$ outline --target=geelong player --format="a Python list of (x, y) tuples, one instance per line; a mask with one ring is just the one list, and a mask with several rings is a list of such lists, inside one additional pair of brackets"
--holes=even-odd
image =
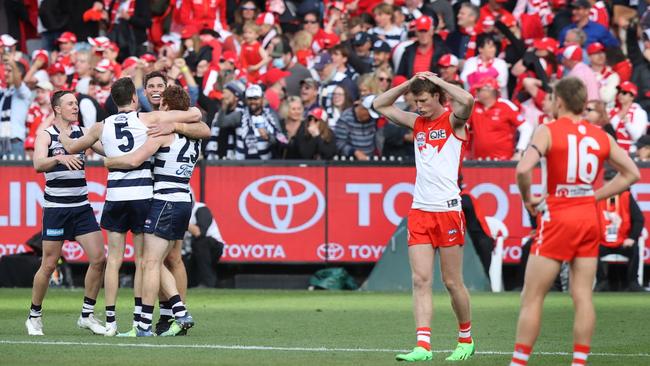
[[(143, 262), (142, 312), (137, 330), (137, 336), (152, 336), (152, 316), (154, 303), (160, 289), (170, 298), (170, 302), (175, 303), (180, 301), (173, 276), (163, 264), (163, 260), (178, 241), (182, 240), (189, 223), (192, 207), (192, 200), (189, 183), (196, 162), (200, 152), (200, 141), (190, 139), (180, 133), (149, 138), (143, 146), (131, 153), (118, 157), (106, 159), (105, 164), (109, 169), (126, 169), (137, 167), (155, 154), (154, 171), (154, 199), (145, 226), (145, 244)], [(169, 86), (163, 93), (163, 99), (161, 103), (161, 110), (178, 109), (187, 109), (189, 105), (189, 97), (183, 89), (177, 86)], [(174, 335), (193, 326), (193, 319), (183, 308), (173, 305), (175, 320), (163, 335)], [(211, 132), (207, 125), (201, 123), (204, 127), (202, 138), (208, 138)]]
[(68, 91), (57, 91), (52, 97), (51, 103), (55, 116), (52, 126), (38, 133), (35, 142), (33, 161), (35, 171), (45, 173), (45, 189), (43, 204), (43, 227), (42, 231), (43, 253), (41, 265), (34, 278), (32, 293), (32, 302), (29, 317), (25, 323), (29, 335), (43, 335), (42, 314), (42, 303), (48, 287), (50, 277), (61, 255), (61, 251), (64, 240), (76, 240), (81, 244), (88, 258), (89, 265), (85, 278), (84, 300), (81, 315), (77, 322), (79, 327), (89, 329), (96, 334), (104, 334), (105, 330), (104, 326), (94, 318), (94, 305), (101, 286), (105, 263), (103, 239), (93, 211), (87, 197), (88, 193), (84, 167), (84, 154), (73, 154), (65, 150), (59, 139), (62, 131), (71, 130), (71, 136), (76, 139), (84, 135), (79, 127), (71, 124), (78, 121), (79, 106), (75, 95)]
[[(375, 99), (374, 108), (395, 123), (413, 129), (417, 176), (412, 206), (408, 216), (408, 250), (412, 274), (414, 311), (416, 327), (417, 345), (411, 353), (397, 355), (397, 360), (412, 361), (432, 360), (432, 355), (430, 343), (432, 310), (432, 282), (435, 250), (440, 254), (442, 279), (451, 297), (452, 306), (459, 324), (458, 347), (446, 360), (466, 360), (474, 354), (475, 348), (471, 335), (471, 320), (469, 295), (462, 278), (462, 264), (465, 224), (461, 206), (460, 190), (457, 183), (463, 148), (467, 138), (466, 122), (470, 116), (474, 103), (472, 95), (459, 87), (444, 81), (431, 72), (417, 73), (409, 82), (386, 91)], [(414, 95), (419, 114), (402, 111), (393, 105), (397, 98), (410, 91)], [(444, 107), (446, 96), (451, 97), (451, 111), (447, 111)]]
[[(570, 263), (570, 290), (575, 309), (573, 365), (585, 365), (589, 351), (595, 323), (595, 313), (592, 301), (592, 288), (597, 268), (598, 247), (601, 233), (596, 202), (624, 191), (639, 178), (639, 171), (633, 162), (614, 140), (599, 127), (591, 125), (582, 118), (587, 100), (587, 91), (583, 82), (576, 78), (564, 78), (555, 85), (553, 107), (556, 120), (538, 128), (534, 135), (530, 146), (517, 166), (517, 182), (526, 208), (531, 212), (537, 212), (538, 232), (527, 264), (515, 345), (511, 366), (526, 365), (539, 332), (544, 298), (558, 274), (563, 260)], [(533, 170), (543, 157), (546, 161), (542, 166), (548, 193), (546, 197), (531, 195), (530, 190)], [(593, 184), (606, 159), (619, 172), (616, 177), (595, 192)]]
[[(148, 215), (153, 195), (153, 182), (150, 162), (146, 161), (139, 166), (127, 169), (109, 170), (106, 198), (100, 226), (107, 230), (109, 250), (105, 278), (106, 315), (107, 319), (106, 336), (113, 336), (117, 334), (115, 307), (119, 284), (119, 271), (123, 258), (127, 232), (132, 231), (136, 257), (136, 272), (134, 282), (135, 308), (134, 315), (134, 323), (131, 333), (135, 334), (134, 329), (138, 322), (141, 303), (141, 264), (143, 241), (144, 223)], [(109, 117), (102, 123), (95, 124), (83, 137), (73, 140), (62, 135), (61, 139), (67, 150), (77, 152), (101, 141), (107, 157), (123, 155), (142, 146), (147, 139), (148, 128), (160, 123), (175, 126), (175, 122), (179, 122), (178, 127), (193, 137), (197, 130), (201, 131), (203, 123), (185, 126), (183, 122), (190, 123), (200, 121), (201, 113), (195, 108), (185, 111), (139, 113), (135, 111), (138, 102), (133, 82), (128, 78), (122, 78), (114, 83), (111, 89), (111, 96), (118, 107), (118, 114)]]

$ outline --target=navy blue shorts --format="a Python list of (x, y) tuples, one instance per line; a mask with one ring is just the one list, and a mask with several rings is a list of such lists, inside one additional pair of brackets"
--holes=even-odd
[(100, 224), (103, 229), (113, 232), (122, 233), (129, 231), (135, 234), (143, 233), (145, 220), (147, 219), (151, 206), (152, 199), (147, 199), (143, 200), (123, 201), (105, 201)]
[(83, 206), (60, 208), (43, 208), (43, 221), (42, 240), (54, 241), (75, 240), (75, 237), (100, 230), (96, 220), (94, 212), (89, 204)]
[(145, 222), (144, 229), (145, 233), (153, 234), (161, 238), (168, 240), (179, 240), (183, 239), (184, 235), (187, 230), (192, 210), (192, 202), (174, 202), (154, 199), (148, 217)]

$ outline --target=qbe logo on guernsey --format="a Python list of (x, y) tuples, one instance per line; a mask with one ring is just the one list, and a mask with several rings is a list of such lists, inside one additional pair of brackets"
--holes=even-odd
[(248, 224), (262, 231), (275, 234), (287, 234), (299, 232), (310, 228), (320, 220), (325, 210), (325, 199), (319, 188), (309, 181), (299, 177), (287, 175), (273, 175), (256, 180), (247, 186), (240, 195), (238, 203), (239, 211)]

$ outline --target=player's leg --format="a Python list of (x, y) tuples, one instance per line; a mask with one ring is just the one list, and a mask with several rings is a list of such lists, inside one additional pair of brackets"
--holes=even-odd
[(432, 356), (430, 349), (431, 323), (433, 308), (432, 293), (433, 271), (433, 267), (435, 252), (431, 244), (410, 245), (408, 250), (412, 276), (412, 285), (413, 309), (416, 327), (416, 336), (417, 342), (416, 346), (412, 352), (407, 354), (399, 354), (396, 358), (401, 361), (418, 361), (431, 360)]
[(526, 365), (540, 330), (543, 305), (544, 299), (551, 286), (552, 286), (560, 270), (561, 262), (556, 260), (536, 255), (531, 255), (528, 261), (525, 274), (524, 285), (521, 296), (521, 301), (520, 312), (517, 325), (516, 343), (511, 364), (515, 366)]
[(442, 280), (450, 295), (452, 308), (456, 316), (459, 326), (458, 344), (455, 351), (446, 359), (452, 361), (469, 359), (475, 353), (475, 348), (473, 340), (471, 336), (471, 316), (470, 299), (468, 291), (464, 284), (462, 272), (463, 256), (463, 246), (458, 245), (447, 247), (440, 247), (439, 251), (441, 267)]
[(589, 257), (577, 257), (570, 264), (570, 290), (574, 305), (575, 310), (574, 327), (573, 331), (574, 339), (574, 345), (573, 364), (582, 365), (586, 363), (595, 326), (596, 316), (592, 299), (592, 288), (597, 269), (597, 258)]
[(183, 262), (181, 252), (183, 241), (181, 240), (176, 240), (172, 248), (167, 256), (165, 260), (165, 265), (169, 270), (172, 274), (175, 280), (176, 286), (181, 297), (186, 302), (187, 282), (187, 274), (185, 266)]
[(97, 230), (76, 236), (76, 240), (81, 244), (87, 256), (89, 264), (84, 281), (84, 302), (81, 315), (77, 323), (78, 327), (89, 329), (94, 333), (103, 335), (106, 331), (105, 327), (94, 317), (94, 306), (104, 278), (104, 273), (106, 261), (104, 250), (104, 240), (101, 231)]
[(42, 304), (48, 288), (50, 279), (52, 274), (56, 268), (56, 264), (61, 255), (61, 250), (63, 241), (55, 241), (43, 240), (42, 247), (43, 250), (41, 264), (33, 279), (33, 283), (31, 304), (29, 316), (25, 324), (29, 335), (43, 335), (42, 326)]
[[(193, 327), (194, 321), (192, 317), (187, 310), (178, 291), (176, 281), (173, 275), (166, 266), (162, 266), (161, 271), (161, 295), (167, 300), (167, 304), (171, 309), (175, 322), (171, 323), (169, 328), (165, 331), (161, 333), (161, 336), (174, 336)], [(173, 247), (176, 243), (173, 241), (169, 242), (172, 246), (170, 253), (175, 250)]]
[(107, 336), (114, 336), (117, 332), (117, 328), (115, 308), (117, 296), (119, 288), (119, 271), (122, 265), (125, 248), (126, 237), (126, 233), (107, 231), (108, 253), (104, 278), (105, 301), (106, 313), (106, 322)]
[(145, 233), (145, 246), (142, 267), (143, 272), (142, 279), (142, 311), (138, 327), (138, 331), (144, 335), (153, 335), (151, 329), (152, 321), (152, 317), (155, 300), (159, 291), (161, 282), (161, 268), (163, 264), (163, 260), (169, 248), (169, 244), (168, 240), (156, 236), (156, 235)]
[(134, 286), (134, 300), (133, 323), (133, 328), (135, 328), (140, 320), (141, 309), (142, 305), (142, 273), (143, 275), (142, 267), (144, 252), (144, 233), (140, 233), (136, 234), (133, 234), (133, 241), (135, 253), (135, 263)]

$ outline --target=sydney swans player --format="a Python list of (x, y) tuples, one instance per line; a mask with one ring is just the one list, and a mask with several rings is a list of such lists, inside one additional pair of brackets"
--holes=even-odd
[[(465, 224), (462, 211), (458, 180), (462, 151), (468, 135), (466, 124), (474, 104), (473, 96), (456, 85), (446, 82), (431, 72), (424, 72), (416, 75), (409, 81), (391, 89), (376, 98), (373, 104), (375, 109), (394, 123), (413, 129), (417, 175), (412, 206), (408, 216), (408, 247), (413, 283), (413, 296), (416, 327), (417, 344), (411, 353), (397, 355), (398, 360), (412, 361), (431, 360), (432, 354), (430, 345), (432, 308), (432, 282), (435, 250), (439, 252), (443, 282), (450, 294), (453, 308), (459, 324), (458, 346), (446, 360), (466, 360), (476, 352), (471, 335), (471, 320), (469, 294), (463, 283), (462, 274), (462, 264)], [(414, 95), (419, 114), (403, 111), (393, 106), (397, 98), (408, 91)], [(451, 98), (451, 111), (446, 111), (443, 106), (447, 97)]]

